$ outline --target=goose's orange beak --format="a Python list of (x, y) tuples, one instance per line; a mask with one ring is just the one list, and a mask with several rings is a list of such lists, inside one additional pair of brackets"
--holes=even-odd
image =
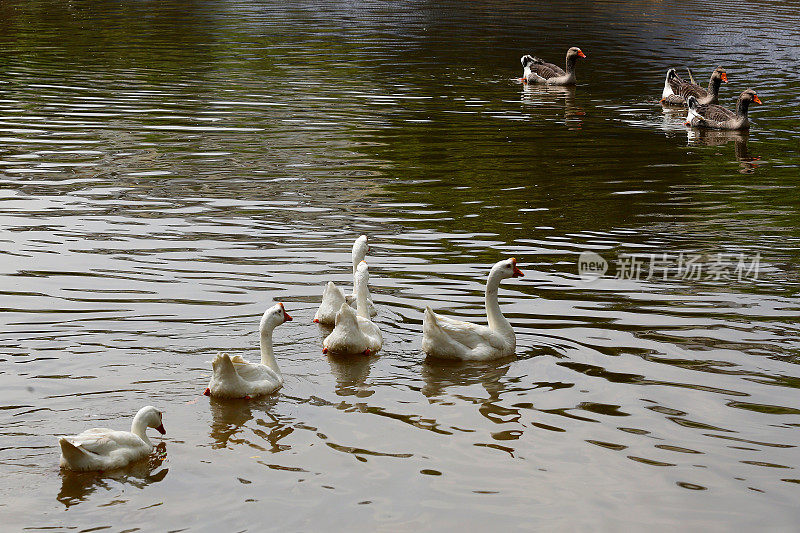
[(722, 81), (727, 83), (728, 81), (727, 74), (723, 72), (722, 74), (721, 72), (721, 79)]
[(283, 303), (279, 302), (278, 304), (281, 308), (285, 317), (285, 323), (286, 321), (290, 321), (294, 320), (292, 318), (286, 311)]
[(163, 422), (162, 424), (155, 428), (160, 434), (164, 435), (166, 432), (163, 426)]
[(511, 258), (513, 269), (512, 277), (524, 277), (524, 273), (517, 268), (516, 264), (516, 260), (515, 258)]
[(579, 50), (578, 55), (578, 56), (582, 58), (586, 58), (587, 57), (583, 52)]
[(753, 100), (756, 104), (762, 104), (762, 102), (757, 95), (754, 95)]

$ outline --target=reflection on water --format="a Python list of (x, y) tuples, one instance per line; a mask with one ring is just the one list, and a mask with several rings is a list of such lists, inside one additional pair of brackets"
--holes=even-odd
[(248, 422), (254, 418), (251, 409), (251, 401), (246, 400), (234, 399), (230, 401), (224, 401), (210, 396), (209, 403), (212, 420), (210, 437), (214, 440), (214, 446), (223, 448), (228, 446), (231, 440), (234, 439), (233, 444), (241, 443), (241, 437), (239, 434), (244, 431), (243, 427)]
[(372, 363), (378, 359), (377, 355), (366, 357), (362, 355), (356, 356), (334, 356), (328, 355), (326, 358), (330, 366), (330, 370), (336, 381), (336, 394), (343, 396), (356, 396), (360, 398), (365, 398), (370, 396), (375, 392), (367, 382), (369, 376)]
[(523, 91), (521, 101), (525, 104), (537, 107), (555, 108), (559, 109), (563, 107), (563, 122), (571, 129), (580, 129), (583, 123), (583, 117), (587, 114), (580, 105), (576, 104), (575, 95), (576, 90), (574, 86), (563, 86), (532, 84), (522, 84)]
[(752, 156), (748, 152), (748, 143), (749, 131), (730, 131), (689, 128), (688, 133), (689, 143), (699, 144), (707, 146), (724, 146), (732, 142), (734, 147), (734, 153), (736, 160), (740, 162), (740, 173), (753, 173), (759, 166), (754, 162), (761, 158)]
[[(288, 448), (280, 443), (281, 439), (293, 431), (279, 416), (272, 413), (278, 400), (277, 394), (272, 396), (255, 400), (222, 400), (211, 397), (209, 400), (212, 419), (210, 437), (214, 440), (213, 448), (224, 448), (243, 444), (259, 450), (279, 451)], [(255, 419), (254, 426), (248, 423)], [(268, 444), (268, 448), (264, 448), (264, 444)]]
[(61, 489), (56, 498), (60, 502), (68, 509), (73, 506), (88, 500), (91, 495), (99, 489), (111, 492), (112, 486), (127, 485), (140, 489), (144, 488), (151, 484), (163, 481), (170, 469), (161, 466), (166, 458), (166, 443), (160, 442), (155, 445), (153, 453), (146, 459), (133, 463), (125, 468), (107, 472), (76, 472), (65, 469), (61, 469)]
[[(431, 400), (448, 396), (448, 389), (454, 387), (469, 387), (473, 385), (480, 385), (488, 395), (488, 401), (498, 400), (504, 386), (500, 380), (505, 376), (508, 371), (510, 363), (509, 359), (472, 363), (453, 361), (454, 362), (443, 361), (427, 358), (424, 363), (421, 370), (425, 386), (421, 392)], [(473, 398), (474, 403), (483, 403), (481, 399)]]
[[(796, 6), (779, 0), (758, 4), (574, 2), (479, 2), (464, 6), (411, 2), (295, 3), (148, 3), (146, 12), (123, 3), (8, 0), (0, 4), (0, 303), (5, 326), (0, 333), (0, 509), (12, 530), (26, 527), (253, 530), (268, 512), (274, 529), (429, 529), (525, 527), (544, 529), (747, 528), (793, 529), (797, 521), (798, 336), (800, 260), (796, 76), (773, 69), (798, 57)], [(170, 476), (162, 465), (119, 475), (59, 476), (53, 435), (113, 424), (147, 403), (163, 407), (169, 424)], [(525, 267), (525, 280), (501, 288), (501, 307), (517, 332), (518, 359), (472, 364), (427, 361), (419, 349), (424, 305), (459, 319), (484, 322), (484, 285), (489, 265), (512, 255)], [(360, 233), (371, 236), (371, 288), (386, 346), (377, 358), (322, 358), (321, 331), (311, 323), (325, 280), (351, 285), (351, 243)], [(658, 103), (667, 67), (687, 65), (703, 73), (720, 63), (729, 71), (720, 99), (730, 103), (745, 85), (764, 95), (748, 134), (686, 131), (683, 112), (664, 113)], [(280, 392), (264, 400), (223, 402), (198, 396), (208, 382), (209, 360), (219, 351), (257, 358), (259, 316), (274, 301), (284, 301), (295, 320), (275, 337), (276, 356), (286, 381)], [(606, 278), (587, 284), (578, 275), (575, 259), (588, 250), (614, 263), (624, 255), (761, 254), (758, 279)], [(514, 84), (525, 42), (543, 57), (561, 57), (575, 43), (591, 51), (574, 89)]]

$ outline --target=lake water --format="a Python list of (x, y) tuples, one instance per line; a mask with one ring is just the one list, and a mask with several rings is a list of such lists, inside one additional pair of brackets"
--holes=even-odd
[[(792, 2), (634, 2), (473, 2), (462, 6), (425, 2), (206, 2), (5, 0), (0, 6), (0, 424), (0, 513), (8, 530), (173, 531), (534, 529), (794, 530), (800, 518), (800, 301), (800, 165), (797, 6)], [(526, 277), (503, 282), (500, 304), (517, 332), (517, 359), (461, 365), (425, 359), (420, 350), (422, 311), (426, 305), (450, 316), (482, 321), (484, 279), (492, 263), (514, 255)], [(311, 322), (325, 281), (351, 285), (350, 246), (360, 233), (370, 236), (371, 287), (386, 345), (377, 358), (329, 359), (321, 355), (321, 330)], [(131, 416), (146, 403), (163, 409), (167, 433), (153, 458), (121, 472), (76, 475), (59, 470), (56, 437), (99, 425), (128, 429)], [(728, 70), (720, 101), (732, 108), (739, 92), (752, 86), (764, 103), (753, 107), (750, 134), (688, 133), (680, 113), (663, 113), (658, 103), (667, 67), (690, 68), (703, 85), (717, 64)], [(223, 351), (258, 358), (258, 317), (275, 301), (282, 301), (295, 320), (275, 331), (276, 355), (287, 382), (277, 394), (264, 400), (223, 402), (203, 397), (213, 355)], [(522, 87), (519, 57), (528, 52), (560, 64), (569, 45), (585, 51), (575, 89)], [(593, 251), (610, 264), (605, 277), (589, 283), (578, 275), (577, 258)]]

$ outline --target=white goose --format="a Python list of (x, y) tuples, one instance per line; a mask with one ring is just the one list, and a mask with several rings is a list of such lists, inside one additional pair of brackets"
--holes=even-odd
[(265, 311), (260, 322), (260, 339), (261, 359), (260, 363), (249, 363), (238, 355), (231, 357), (227, 354), (217, 355), (212, 362), (213, 373), (208, 386), (203, 394), (221, 398), (240, 398), (249, 399), (272, 393), (283, 385), (283, 378), (274, 356), (272, 342), (272, 333), (275, 327), (293, 319), (286, 311), (282, 303), (278, 303)]
[(377, 326), (370, 320), (367, 301), (367, 288), (369, 276), (367, 262), (361, 261), (356, 269), (355, 282), (357, 312), (344, 302), (336, 315), (335, 326), (333, 330), (323, 341), (323, 354), (345, 355), (358, 354), (370, 355), (377, 353), (382, 347), (382, 336)]
[(152, 406), (147, 406), (140, 409), (135, 416), (130, 431), (117, 431), (105, 428), (93, 428), (74, 436), (63, 436), (58, 438), (61, 451), (60, 465), (71, 470), (80, 471), (111, 470), (123, 467), (134, 461), (147, 457), (153, 451), (153, 445), (146, 435), (146, 428), (153, 427), (163, 435), (165, 431), (162, 421), (162, 413)]
[(514, 257), (497, 263), (492, 268), (487, 279), (485, 301), (488, 322), (488, 326), (472, 324), (435, 314), (430, 307), (426, 307), (423, 322), (422, 350), (429, 356), (454, 360), (488, 360), (514, 355), (516, 346), (516, 340), (514, 332), (510, 324), (501, 312), (498, 301), (498, 290), (501, 280), (525, 275), (517, 268)]
[[(346, 302), (353, 307), (356, 303), (355, 289), (354, 287), (353, 294), (345, 296), (343, 292), (331, 281), (325, 287), (321, 304), (316, 313), (313, 322), (325, 325), (334, 326), (336, 316), (342, 304)], [(369, 249), (366, 235), (362, 235), (353, 243), (352, 254), (353, 275), (355, 279), (358, 264), (364, 260)], [(373, 303), (368, 294), (367, 304), (368, 306), (369, 316), (375, 316), (377, 313)]]

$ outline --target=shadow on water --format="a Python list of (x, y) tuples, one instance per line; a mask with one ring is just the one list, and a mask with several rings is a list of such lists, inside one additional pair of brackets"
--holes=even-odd
[(166, 458), (166, 442), (159, 442), (149, 457), (136, 462), (125, 468), (107, 472), (76, 472), (65, 469), (61, 469), (61, 488), (56, 498), (60, 502), (68, 509), (87, 500), (91, 494), (100, 489), (111, 490), (113, 483), (132, 486), (141, 490), (151, 484), (160, 482), (168, 475), (169, 468), (161, 467)]

